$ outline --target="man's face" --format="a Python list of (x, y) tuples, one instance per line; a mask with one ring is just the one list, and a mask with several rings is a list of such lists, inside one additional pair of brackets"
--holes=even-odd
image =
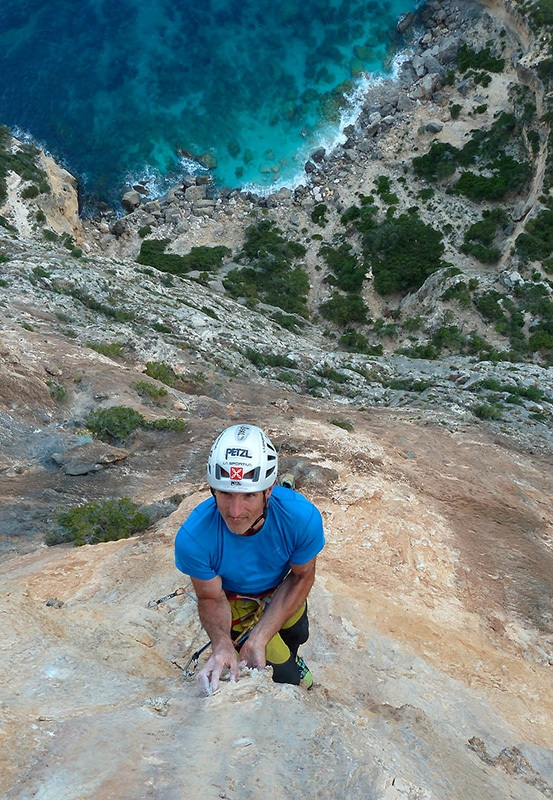
[(264, 507), (264, 495), (268, 498), (271, 493), (272, 488), (264, 492), (240, 493), (215, 490), (214, 495), (219, 512), (230, 531), (242, 536), (262, 514)]

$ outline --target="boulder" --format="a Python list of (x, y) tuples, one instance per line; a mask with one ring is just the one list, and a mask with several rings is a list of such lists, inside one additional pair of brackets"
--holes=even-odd
[(85, 475), (89, 473), (97, 472), (108, 467), (117, 462), (126, 459), (128, 455), (128, 451), (99, 442), (93, 442), (77, 446), (65, 451), (52, 454), (52, 460), (62, 468), (66, 475), (75, 476)]
[(321, 146), (314, 151), (310, 156), (311, 160), (317, 163), (323, 162), (325, 158), (326, 152), (325, 148)]
[(123, 208), (129, 213), (133, 211), (140, 205), (141, 199), (141, 194), (134, 189), (125, 192), (121, 200)]
[(206, 186), (204, 185), (199, 186), (193, 185), (186, 188), (185, 193), (185, 197), (187, 201), (195, 203), (197, 201), (205, 199), (207, 194)]
[(431, 49), (431, 54), (442, 64), (446, 64), (454, 61), (457, 56), (460, 44), (459, 39), (453, 36), (449, 36), (439, 40), (437, 44)]
[(412, 26), (416, 19), (416, 14), (410, 12), (402, 15), (398, 20), (396, 28), (398, 33), (402, 34), (406, 31)]
[(436, 73), (440, 75), (444, 75), (445, 71), (443, 66), (437, 58), (430, 53), (431, 52), (426, 51), (420, 56), (428, 73)]
[(433, 121), (428, 123), (427, 123), (425, 127), (425, 130), (430, 133), (438, 133), (442, 131), (443, 130), (443, 126), (442, 124), (438, 122)]

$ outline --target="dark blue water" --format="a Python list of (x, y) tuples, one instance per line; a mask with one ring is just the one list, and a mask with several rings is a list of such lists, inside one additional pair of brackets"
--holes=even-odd
[(149, 178), (152, 190), (159, 192), (201, 162), (211, 169), (217, 183), (232, 186), (251, 184), (263, 187), (293, 183), (308, 153), (320, 143), (330, 143), (345, 115), (340, 99), (361, 74), (382, 75), (399, 43), (395, 34), (396, 18), (415, 7), (412, 0), (204, 0), (195, 4), (187, 0), (2, 0), (0, 11), (0, 122), (38, 142), (78, 177), (89, 203), (100, 200), (115, 204), (125, 186), (141, 178)]

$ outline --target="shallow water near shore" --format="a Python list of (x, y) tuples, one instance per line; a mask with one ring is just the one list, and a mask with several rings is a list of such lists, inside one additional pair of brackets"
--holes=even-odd
[(124, 187), (145, 178), (153, 195), (164, 191), (184, 172), (210, 170), (219, 185), (251, 185), (261, 190), (293, 183), (302, 172), (305, 158), (315, 147), (333, 142), (347, 117), (352, 115), (350, 92), (360, 77), (384, 75), (402, 42), (395, 31), (398, 17), (414, 8), (413, 0), (289, 0), (277, 4), (266, 0), (206, 0), (202, 3), (159, 1), (153, 4), (116, 0), (81, 0), (79, 4), (56, 0), (46, 5), (39, 0), (8, 0), (0, 11), (0, 122), (45, 148), (79, 178), (85, 199), (92, 205), (100, 199), (115, 206)]

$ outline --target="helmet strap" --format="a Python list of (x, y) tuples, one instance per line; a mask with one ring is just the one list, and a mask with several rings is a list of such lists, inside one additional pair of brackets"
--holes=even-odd
[[(261, 514), (243, 534), (240, 535), (246, 536), (250, 536), (255, 535), (258, 531), (254, 529), (261, 521), (265, 522), (268, 504), (267, 490), (263, 490), (263, 497), (264, 501), (263, 510)], [(214, 498), (216, 503), (215, 490), (211, 487), (211, 493)]]
[(260, 531), (255, 530), (256, 526), (262, 521), (264, 522), (266, 518), (266, 514), (268, 505), (267, 490), (264, 490), (263, 493), (264, 503), (263, 510), (261, 514), (252, 524), (248, 530), (244, 532), (243, 536), (250, 536), (254, 535)]

